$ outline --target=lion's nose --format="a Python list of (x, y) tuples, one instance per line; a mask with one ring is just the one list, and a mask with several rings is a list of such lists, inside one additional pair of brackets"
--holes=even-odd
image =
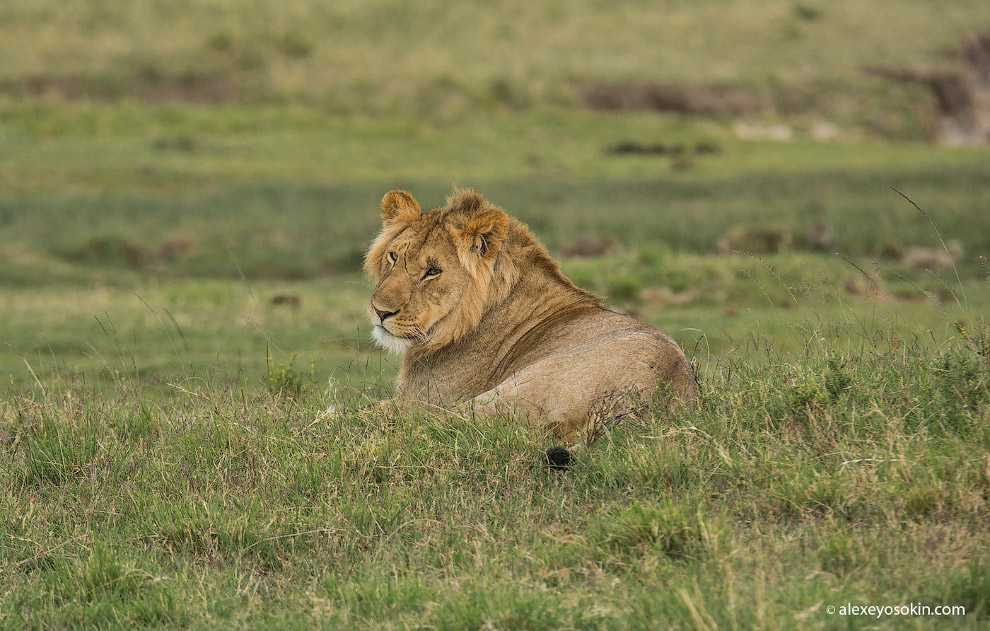
[(386, 319), (398, 313), (398, 310), (390, 312), (380, 310), (376, 306), (372, 305), (373, 309), (382, 322)]

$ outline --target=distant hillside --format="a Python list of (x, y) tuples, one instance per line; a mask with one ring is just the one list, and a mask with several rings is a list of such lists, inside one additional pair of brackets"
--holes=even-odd
[(31, 97), (205, 101), (305, 101), (339, 112), (446, 118), (481, 108), (582, 105), (589, 86), (651, 83), (713, 87), (745, 95), (745, 103), (766, 104), (777, 116), (812, 115), (886, 136), (909, 137), (922, 134), (935, 100), (925, 87), (894, 83), (863, 71), (867, 66), (933, 70), (959, 67), (959, 42), (990, 28), (990, 1), (970, 0), (937, 3), (926, 0), (884, 0), (714, 1), (694, 3), (677, 0), (610, 3), (597, 0), (501, 1), (496, 7), (439, 1), (357, 0), (214, 1), (182, 0), (89, 1), (37, 0), (30, 3), (0, 3), (0, 94)]

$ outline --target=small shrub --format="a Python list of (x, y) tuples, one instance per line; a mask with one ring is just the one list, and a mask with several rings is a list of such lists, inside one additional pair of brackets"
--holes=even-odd
[(836, 358), (829, 358), (825, 375), (825, 387), (832, 401), (838, 400), (842, 394), (851, 388), (852, 384), (852, 378)]
[[(288, 362), (280, 363), (275, 367), (272, 366), (269, 357), (268, 374), (265, 380), (265, 384), (269, 393), (276, 397), (285, 396), (298, 399), (303, 392), (305, 385), (305, 374), (297, 370), (294, 365), (296, 357), (294, 353), (289, 356)], [(310, 377), (312, 377), (316, 365), (311, 365)]]
[(828, 403), (829, 399), (828, 393), (818, 375), (813, 373), (806, 373), (793, 377), (788, 393), (790, 406), (793, 411), (802, 411), (808, 409), (819, 409)]

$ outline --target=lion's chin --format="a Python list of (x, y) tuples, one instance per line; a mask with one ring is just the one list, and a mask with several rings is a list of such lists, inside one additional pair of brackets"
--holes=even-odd
[(372, 332), (372, 336), (376, 343), (384, 349), (397, 354), (402, 354), (413, 345), (413, 340), (397, 336), (389, 332), (383, 327), (379, 325), (375, 325)]

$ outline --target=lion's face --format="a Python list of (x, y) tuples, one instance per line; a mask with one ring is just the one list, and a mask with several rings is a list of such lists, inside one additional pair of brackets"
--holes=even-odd
[(416, 341), (427, 339), (436, 324), (456, 310), (459, 297), (470, 290), (471, 277), (460, 264), (450, 233), (441, 226), (436, 226), (436, 218), (428, 213), (388, 243), (380, 264), (378, 282), (373, 292), (369, 308), (373, 326), (373, 336), (383, 347), (396, 352), (404, 351)]
[(495, 259), (508, 231), (508, 218), (503, 212), (486, 205), (480, 197), (472, 194), (460, 194), (445, 207), (423, 213), (418, 204), (408, 193), (393, 190), (382, 201), (384, 229), (367, 254), (365, 269), (376, 283), (369, 306), (374, 338), (384, 348), (396, 352), (403, 352), (418, 344), (438, 348), (455, 340), (477, 326), (491, 293)]

